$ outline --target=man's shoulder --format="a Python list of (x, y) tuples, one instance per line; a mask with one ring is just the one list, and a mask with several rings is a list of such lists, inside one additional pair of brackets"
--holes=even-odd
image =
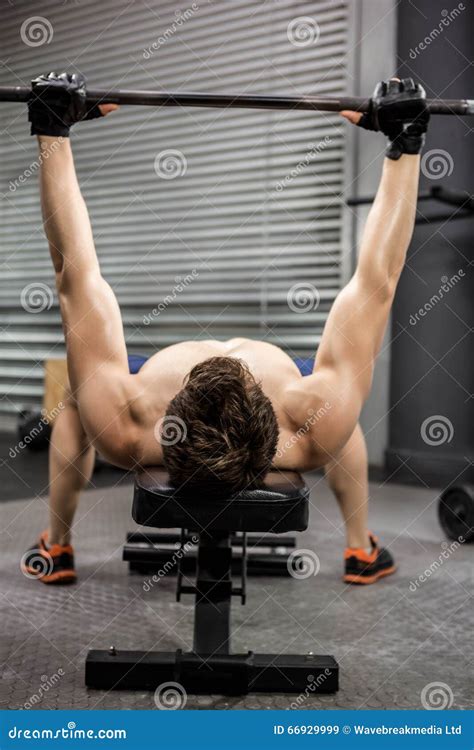
[(284, 402), (285, 412), (291, 420), (294, 433), (306, 444), (305, 451), (313, 456), (313, 462), (319, 465), (324, 464), (333, 457), (346, 441), (353, 428), (353, 416), (343, 408), (343, 401), (340, 394), (328, 375), (322, 371), (314, 373), (288, 385), (284, 392)]

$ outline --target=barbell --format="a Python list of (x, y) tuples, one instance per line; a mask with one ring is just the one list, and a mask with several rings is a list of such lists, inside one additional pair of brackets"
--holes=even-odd
[[(364, 112), (368, 111), (370, 99), (358, 97), (319, 97), (310, 95), (292, 96), (267, 96), (256, 94), (231, 94), (134, 90), (111, 90), (87, 89), (87, 101), (89, 105), (103, 104), (163, 106), (229, 108), (248, 108), (282, 110), (301, 110), (339, 112), (345, 110)], [(428, 99), (427, 103), (430, 114), (457, 115), (474, 115), (474, 99)], [(26, 103), (32, 94), (30, 87), (12, 86), (1, 86), (0, 91), (0, 101)]]

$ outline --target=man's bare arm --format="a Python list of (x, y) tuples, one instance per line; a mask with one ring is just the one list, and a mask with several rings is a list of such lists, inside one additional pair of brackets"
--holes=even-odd
[[(313, 374), (302, 379), (287, 395), (288, 410), (298, 424), (308, 423), (312, 425), (314, 460), (322, 465), (332, 458), (348, 440), (358, 421), (363, 404), (369, 395), (376, 357), (380, 349), (400, 274), (403, 268), (415, 221), (420, 157), (404, 155), (399, 161), (385, 160), (381, 182), (364, 230), (357, 268), (353, 277), (337, 296), (329, 314), (317, 354)], [(325, 416), (315, 421), (310, 416), (321, 409)]]
[(420, 157), (415, 155), (404, 155), (397, 161), (385, 159), (380, 185), (364, 229), (356, 272), (346, 287), (340, 292), (329, 314), (315, 362), (315, 372), (328, 369), (337, 371), (340, 377), (345, 379), (360, 409), (370, 390), (375, 359), (380, 350), (399, 278), (404, 266), (407, 252), (414, 228), (418, 190)]
[(334, 413), (334, 417), (339, 411), (344, 415), (345, 433), (351, 434), (370, 391), (375, 361), (381, 347), (397, 286), (405, 261), (415, 222), (419, 175), (420, 157), (415, 155), (403, 155), (399, 161), (385, 159), (381, 183), (364, 230), (356, 272), (349, 283), (338, 296), (328, 317), (315, 363), (315, 371), (320, 373), (330, 391), (339, 393), (339, 406)]
[(332, 457), (350, 437), (357, 423), (362, 406), (370, 391), (375, 360), (380, 349), (399, 278), (404, 265), (415, 222), (421, 152), (430, 116), (426, 103), (426, 91), (411, 79), (392, 78), (376, 85), (367, 113), (341, 112), (349, 121), (367, 130), (385, 133), (388, 141), (381, 182), (364, 230), (356, 272), (351, 280), (338, 296), (329, 314), (315, 362), (314, 372), (296, 388), (297, 393), (289, 394), (289, 411), (295, 410), (297, 422), (308, 421), (307, 415), (324, 404), (325, 418), (312, 426), (315, 460), (319, 462)]
[(107, 282), (102, 278), (96, 253), (87, 209), (79, 188), (69, 138), (62, 139), (41, 135), (39, 139), (40, 152), (48, 151), (48, 157), (41, 160), (40, 177), (41, 202), (45, 230), (56, 275), (56, 280), (67, 350), (69, 376), (72, 390), (78, 402), (82, 420), (91, 437), (102, 450), (114, 440), (119, 453), (127, 449), (119, 440), (125, 435), (124, 424), (127, 420), (128, 386), (130, 379), (128, 372), (127, 357), (120, 311), (114, 294)]

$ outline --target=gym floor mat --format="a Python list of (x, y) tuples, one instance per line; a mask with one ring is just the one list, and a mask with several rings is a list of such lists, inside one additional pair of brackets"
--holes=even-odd
[[(317, 575), (303, 580), (261, 578), (248, 580), (248, 604), (243, 608), (237, 598), (232, 603), (233, 651), (333, 653), (341, 665), (340, 690), (336, 695), (293, 694), (283, 695), (250, 694), (244, 697), (188, 696), (186, 709), (296, 708), (423, 708), (422, 691), (433, 683), (442, 683), (452, 708), (473, 708), (474, 702), (468, 679), (472, 671), (472, 643), (469, 598), (472, 593), (472, 544), (455, 547), (444, 538), (436, 519), (438, 491), (395, 485), (371, 484), (371, 527), (394, 553), (399, 569), (394, 576), (369, 587), (348, 587), (341, 581), (344, 534), (336, 505), (320, 474), (305, 475), (312, 489), (310, 529), (297, 537), (297, 548), (315, 550), (321, 564)], [(147, 588), (145, 578), (130, 574), (120, 555), (126, 532), (135, 528), (130, 516), (131, 486), (88, 490), (82, 501), (75, 531), (75, 545), (79, 579), (74, 587), (52, 588), (25, 577), (18, 566), (23, 553), (46, 523), (46, 497), (11, 501), (0, 506), (0, 567), (3, 573), (0, 594), (0, 708), (37, 708), (44, 709), (155, 708), (153, 692), (94, 691), (84, 687), (84, 660), (89, 648), (189, 649), (191, 644), (193, 597), (185, 596), (180, 604), (174, 598), (175, 578), (168, 578)]]

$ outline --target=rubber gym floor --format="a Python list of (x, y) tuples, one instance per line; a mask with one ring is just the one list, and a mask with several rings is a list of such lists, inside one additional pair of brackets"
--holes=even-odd
[[(436, 519), (437, 491), (377, 482), (371, 484), (371, 527), (394, 553), (399, 567), (397, 574), (370, 587), (346, 587), (341, 580), (343, 536), (336, 504), (320, 475), (306, 475), (312, 491), (310, 528), (297, 539), (297, 547), (316, 551), (320, 562), (320, 573), (305, 580), (265, 578), (248, 579), (248, 604), (243, 608), (238, 597), (233, 600), (233, 651), (333, 653), (341, 665), (340, 690), (336, 695), (305, 695), (298, 703), (299, 709), (332, 708), (422, 708), (421, 693), (427, 685), (438, 681), (448, 685), (453, 697), (452, 708), (473, 708), (472, 659), (472, 611), (468, 605), (472, 587), (472, 546), (464, 545), (452, 551), (443, 536)], [(109, 648), (171, 650), (191, 647), (193, 598), (185, 595), (181, 604), (174, 601), (175, 578), (167, 578), (145, 592), (143, 577), (129, 574), (120, 554), (126, 531), (135, 528), (130, 516), (132, 487), (128, 483), (113, 487), (91, 489), (84, 495), (76, 528), (75, 542), (79, 579), (74, 587), (52, 588), (25, 577), (18, 568), (21, 555), (46, 523), (46, 497), (16, 500), (0, 504), (0, 568), (3, 574), (0, 596), (0, 708), (83, 709), (118, 708), (155, 708), (153, 693), (87, 690), (84, 685), (84, 661), (88, 648)], [(291, 708), (297, 695), (250, 694), (244, 697), (188, 696), (186, 709)], [(443, 551), (448, 558), (438, 565)], [(428, 571), (423, 583), (419, 577)]]

